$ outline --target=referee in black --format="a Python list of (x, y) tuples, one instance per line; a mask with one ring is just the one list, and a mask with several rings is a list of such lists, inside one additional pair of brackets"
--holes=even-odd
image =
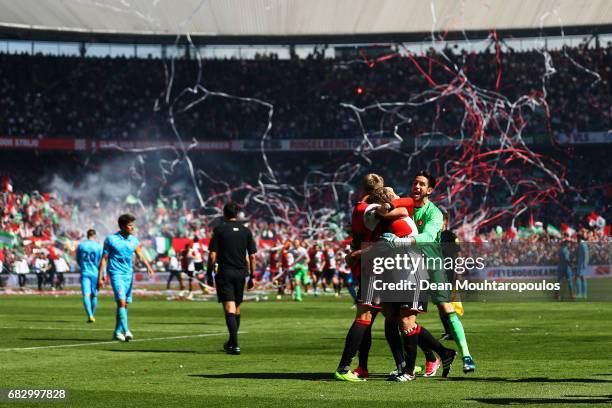
[(237, 333), (240, 326), (240, 305), (242, 301), (245, 284), (245, 279), (248, 275), (248, 289), (252, 289), (255, 269), (255, 256), (257, 249), (251, 231), (238, 220), (239, 207), (235, 202), (230, 202), (223, 207), (224, 223), (215, 228), (209, 245), (209, 255), (207, 269), (207, 283), (212, 286), (212, 273), (217, 263), (217, 269), (215, 280), (218, 300), (223, 306), (226, 323), (229, 333), (229, 339), (224, 345), (224, 350), (229, 354), (240, 354), (240, 348), (238, 344)]

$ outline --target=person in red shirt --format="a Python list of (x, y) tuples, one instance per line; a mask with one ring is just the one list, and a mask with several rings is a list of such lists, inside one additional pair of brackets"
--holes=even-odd
[(281, 250), (280, 255), (280, 270), (276, 277), (273, 276), (273, 283), (278, 286), (277, 299), (278, 300), (282, 299), (282, 295), (285, 293), (287, 280), (288, 280), (290, 266), (293, 264), (294, 257), (291, 251), (291, 241), (287, 240), (284, 244)]

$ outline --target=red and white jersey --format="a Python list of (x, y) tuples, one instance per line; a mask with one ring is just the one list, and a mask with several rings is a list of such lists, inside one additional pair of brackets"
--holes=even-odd
[(310, 252), (310, 256), (309, 269), (312, 271), (318, 271), (322, 268), (323, 264), (323, 252), (320, 250), (311, 250)]
[[(416, 225), (410, 216), (394, 220), (389, 223), (381, 223), (379, 218), (376, 215), (376, 208), (381, 206), (378, 204), (370, 204), (366, 209), (364, 216), (364, 223), (368, 229), (372, 231), (370, 235), (372, 239), (376, 239), (384, 232), (390, 232), (399, 237), (407, 237), (416, 235), (418, 233)], [(413, 207), (407, 210), (409, 213), (413, 212)]]
[[(359, 249), (362, 243), (370, 241), (371, 232), (365, 227), (364, 217), (368, 204), (363, 201), (359, 201), (354, 207), (351, 218), (352, 247), (353, 251)], [(360, 276), (361, 268), (360, 262), (352, 262), (351, 267), (353, 275), (357, 278)]]
[(281, 266), (284, 271), (288, 270), (290, 266), (294, 263), (294, 257), (293, 253), (289, 250), (284, 249), (281, 253)]
[(413, 217), (414, 213), (414, 201), (412, 198), (408, 197), (401, 197), (403, 198), (394, 199), (392, 203), (395, 208), (402, 207), (407, 209), (410, 217)]
[(277, 271), (278, 263), (278, 253), (275, 251), (270, 251), (269, 256), (269, 267), (271, 272), (274, 273)]
[(412, 218), (410, 216), (395, 220), (388, 225), (388, 231), (401, 238), (404, 237), (409, 237), (417, 235), (418, 233), (417, 227)]
[(203, 251), (201, 244), (198, 242), (193, 242), (190, 249), (189, 256), (193, 262), (200, 263), (204, 262), (203, 261), (202, 251)]
[(371, 230), (366, 226), (364, 216), (370, 204), (360, 201), (356, 205), (353, 211), (351, 219), (351, 231), (354, 239), (358, 237), (363, 241), (368, 241), (371, 233)]
[(336, 252), (336, 259), (339, 273), (347, 274), (351, 272), (350, 271), (346, 263), (346, 262), (345, 258), (346, 254), (343, 250), (340, 250)]
[(401, 207), (407, 209), (409, 216), (401, 219), (395, 220), (388, 226), (388, 230), (392, 233), (399, 237), (408, 237), (413, 236), (418, 234), (417, 226), (414, 222), (413, 218), (414, 212), (414, 200), (408, 196), (404, 198), (400, 198), (393, 201), (393, 206), (397, 208)]
[(325, 255), (325, 259), (326, 269), (336, 269), (336, 262), (335, 253), (333, 249), (329, 248), (327, 250), (326, 248), (324, 255)]

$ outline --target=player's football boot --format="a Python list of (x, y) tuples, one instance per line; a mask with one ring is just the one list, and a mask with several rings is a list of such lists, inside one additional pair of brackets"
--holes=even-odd
[(475, 363), (471, 356), (464, 356), (463, 359), (463, 371), (465, 374), (470, 373), (475, 371), (476, 367)]
[(125, 334), (125, 341), (128, 342), (134, 339), (132, 338), (134, 337), (132, 333), (128, 330)]
[(234, 347), (230, 347), (228, 351), (225, 353), (232, 355), (239, 355), (241, 354), (241, 350), (239, 346), (232, 346)]
[(406, 382), (415, 380), (415, 375), (412, 375), (407, 373), (403, 373), (399, 375), (390, 375), (387, 379), (387, 381), (398, 382)]
[(89, 316), (87, 322), (88, 323), (94, 323), (96, 321), (94, 316)]
[(363, 382), (367, 380), (365, 378), (361, 378), (355, 375), (352, 371), (348, 371), (348, 372), (343, 374), (337, 371), (334, 374), (334, 378), (337, 380), (341, 381), (354, 382)]
[(366, 379), (367, 378), (369, 377), (369, 373), (368, 370), (366, 370), (360, 367), (357, 367), (353, 372), (357, 377)]
[[(424, 374), (425, 370), (425, 366), (423, 365), (416, 365), (413, 373), (416, 376), (420, 376)], [(390, 372), (389, 375), (390, 376), (397, 376), (398, 374), (398, 370), (396, 367), (396, 369)], [(405, 366), (405, 363), (403, 363), (403, 366)]]
[(456, 351), (450, 349), (442, 355), (439, 357), (441, 357), (443, 370), (442, 373), (442, 377), (447, 377), (450, 371), (452, 364), (456, 357)]
[[(397, 368), (395, 369), (389, 373), (389, 376), (394, 376), (395, 374), (395, 376), (399, 375), (399, 372)], [(402, 368), (406, 367), (405, 366), (405, 362), (402, 362)]]
[(434, 361), (435, 362), (426, 361), (425, 370), (423, 374), (424, 377), (434, 377), (441, 364), (441, 360), (439, 358)]
[(229, 352), (232, 347), (230, 345), (229, 341), (228, 341), (223, 344), (223, 349), (226, 353), (230, 353)]
[(113, 340), (117, 340), (122, 342), (126, 341), (126, 339), (124, 335), (120, 332), (114, 332), (112, 339)]

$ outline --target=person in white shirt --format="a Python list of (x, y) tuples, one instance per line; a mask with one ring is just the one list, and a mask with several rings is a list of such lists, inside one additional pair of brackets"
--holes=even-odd
[(30, 271), (26, 258), (23, 256), (16, 259), (14, 263), (14, 271), (18, 276), (18, 282), (20, 288), (24, 288), (26, 283), (26, 276)]

